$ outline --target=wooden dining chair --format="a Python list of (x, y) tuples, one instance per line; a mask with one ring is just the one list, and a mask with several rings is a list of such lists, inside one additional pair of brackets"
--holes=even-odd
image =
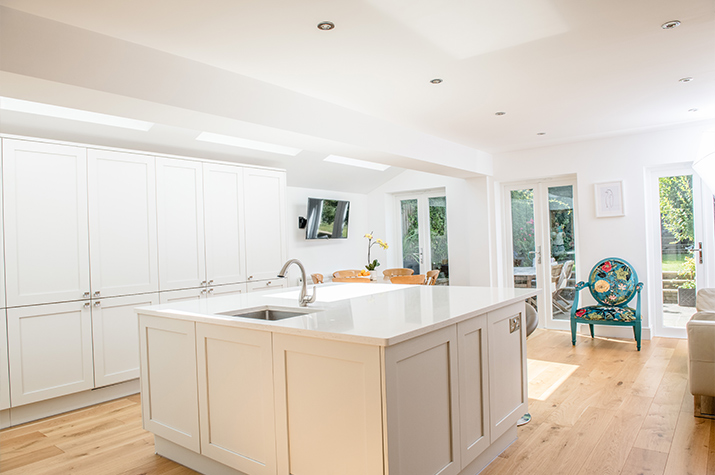
[(435, 285), (437, 279), (439, 275), (440, 271), (439, 269), (435, 269), (435, 270), (428, 271), (425, 275), (426, 275), (426, 280), (425, 285)]
[(332, 282), (338, 282), (359, 283), (369, 283), (371, 278), (367, 277), (333, 277)]
[(324, 277), (323, 275), (318, 273), (313, 273), (315, 274), (311, 274), (311, 277), (313, 284), (323, 283)]
[(395, 276), (390, 278), (391, 283), (396, 284), (412, 284), (421, 285), (425, 284), (425, 275), (420, 274), (418, 275), (413, 275)]
[(384, 269), (383, 274), (384, 278), (388, 279), (395, 276), (405, 276), (414, 274), (414, 270), (407, 268), (394, 268), (390, 269)]
[(359, 270), (338, 270), (340, 271), (335, 271), (333, 274), (333, 278), (343, 278), (358, 277), (361, 271)]

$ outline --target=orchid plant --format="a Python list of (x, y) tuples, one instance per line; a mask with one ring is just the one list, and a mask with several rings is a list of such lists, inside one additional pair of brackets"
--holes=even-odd
[(378, 245), (384, 249), (388, 249), (388, 244), (380, 239), (376, 239), (373, 243), (373, 236), (372, 232), (364, 235), (364, 237), (368, 239), (367, 265), (365, 266), (368, 271), (374, 271), (376, 267), (380, 265), (377, 259), (371, 261), (371, 249), (373, 245)]

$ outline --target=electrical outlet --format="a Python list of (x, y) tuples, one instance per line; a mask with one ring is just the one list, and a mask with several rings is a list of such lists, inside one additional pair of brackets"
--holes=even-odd
[(512, 317), (509, 320), (509, 325), (510, 333), (514, 333), (516, 331), (520, 330), (521, 326), (521, 319), (520, 315)]

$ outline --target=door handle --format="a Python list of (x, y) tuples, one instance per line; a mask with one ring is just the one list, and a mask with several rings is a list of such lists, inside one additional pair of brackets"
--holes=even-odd
[(697, 252), (699, 256), (698, 258), (699, 264), (703, 264), (703, 255), (702, 242), (698, 242), (698, 247), (696, 248), (691, 249), (691, 252), (695, 253)]

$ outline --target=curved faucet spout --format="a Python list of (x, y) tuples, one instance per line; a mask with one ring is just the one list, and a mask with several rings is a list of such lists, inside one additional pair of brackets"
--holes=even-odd
[(302, 279), (302, 285), (299, 297), (299, 306), (307, 306), (307, 304), (315, 301), (316, 297), (316, 287), (313, 288), (313, 292), (311, 297), (307, 297), (307, 291), (306, 272), (304, 267), (302, 263), (297, 259), (290, 259), (283, 265), (282, 269), (278, 272), (278, 277), (281, 278), (285, 277), (286, 272), (290, 265), (295, 264), (300, 268)]

